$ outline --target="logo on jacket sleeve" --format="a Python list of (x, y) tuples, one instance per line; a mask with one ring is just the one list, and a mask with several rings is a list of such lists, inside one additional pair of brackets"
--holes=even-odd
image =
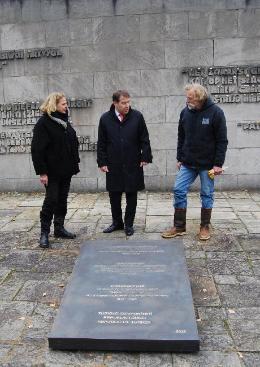
[(203, 117), (202, 120), (202, 124), (204, 125), (208, 125), (209, 123), (209, 118), (207, 118)]

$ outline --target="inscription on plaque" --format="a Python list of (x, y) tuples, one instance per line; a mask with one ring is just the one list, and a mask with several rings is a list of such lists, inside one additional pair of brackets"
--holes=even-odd
[(147, 325), (151, 324), (151, 322), (152, 312), (99, 312), (98, 314), (100, 318), (97, 321), (98, 324), (103, 324), (109, 325), (114, 324), (118, 324)]
[(236, 66), (224, 67), (220, 66), (208, 67), (201, 67), (183, 68), (182, 72), (188, 76), (188, 81), (191, 83), (200, 83), (206, 87), (216, 103), (256, 103), (260, 102), (260, 68), (259, 64), (254, 66)]

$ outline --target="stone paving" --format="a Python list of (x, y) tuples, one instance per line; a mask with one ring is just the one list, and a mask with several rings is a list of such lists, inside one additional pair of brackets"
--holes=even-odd
[(44, 194), (0, 194), (0, 367), (42, 366), (112, 367), (260, 367), (260, 196), (260, 192), (235, 191), (237, 192), (217, 192), (212, 221), (212, 239), (207, 242), (200, 242), (197, 237), (199, 222), (200, 205), (198, 193), (193, 192), (189, 196), (187, 235), (183, 237), (199, 333), (201, 340), (201, 351), (195, 354), (145, 353), (68, 352), (54, 351), (48, 348), (47, 338), (82, 242), (91, 239), (119, 238), (123, 240), (146, 239), (160, 239), (160, 232), (172, 224), (172, 198), (170, 193), (158, 193), (142, 192), (139, 196), (134, 237), (126, 239), (123, 230), (106, 236), (101, 231), (110, 221), (110, 209), (107, 193), (87, 194), (70, 193), (67, 227), (79, 234), (75, 240), (58, 240), (51, 237), (51, 249), (43, 250), (38, 247), (39, 223), (39, 213)]

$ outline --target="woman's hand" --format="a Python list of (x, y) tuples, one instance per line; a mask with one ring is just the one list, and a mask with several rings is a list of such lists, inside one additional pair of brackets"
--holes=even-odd
[(107, 166), (104, 166), (100, 167), (101, 172), (109, 172), (109, 171)]
[(40, 181), (43, 185), (47, 186), (48, 184), (48, 176), (45, 174), (41, 175), (40, 176)]

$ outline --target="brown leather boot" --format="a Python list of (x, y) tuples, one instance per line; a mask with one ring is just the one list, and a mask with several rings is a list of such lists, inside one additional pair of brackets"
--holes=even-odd
[(209, 224), (210, 224), (212, 209), (201, 208), (201, 221), (199, 237), (200, 240), (208, 240), (210, 237)]
[(168, 230), (163, 233), (162, 233), (161, 237), (166, 239), (173, 238), (177, 236), (181, 236), (186, 234), (186, 208), (177, 208), (175, 209), (174, 218), (174, 226)]

